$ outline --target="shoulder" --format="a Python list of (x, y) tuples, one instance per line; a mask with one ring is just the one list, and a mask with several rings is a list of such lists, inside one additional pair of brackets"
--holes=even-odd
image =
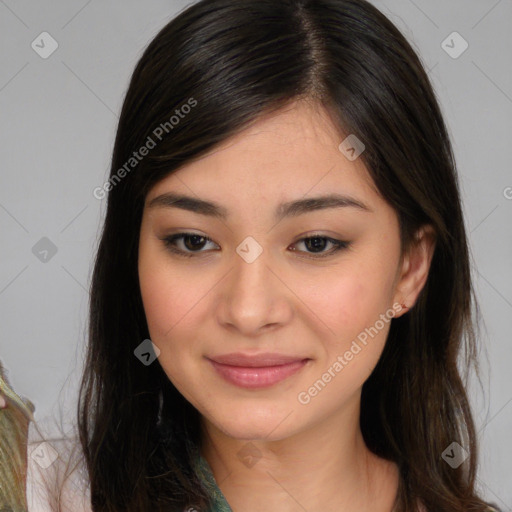
[(28, 512), (53, 512), (60, 506), (61, 512), (91, 512), (89, 487), (81, 459), (77, 439), (53, 439), (52, 440), (34, 441), (27, 443), (27, 484), (26, 488)]

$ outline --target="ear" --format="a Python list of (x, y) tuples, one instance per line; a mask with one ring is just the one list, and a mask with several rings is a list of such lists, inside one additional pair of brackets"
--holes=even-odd
[(429, 224), (425, 224), (419, 228), (409, 249), (404, 255), (401, 266), (398, 270), (397, 282), (395, 288), (394, 303), (405, 304), (408, 308), (404, 308), (394, 316), (398, 317), (407, 312), (415, 303), (427, 280), (434, 251), (436, 242), (436, 236), (434, 228)]

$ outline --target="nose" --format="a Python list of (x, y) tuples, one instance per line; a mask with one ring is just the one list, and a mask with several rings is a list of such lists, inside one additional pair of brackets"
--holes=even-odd
[(285, 284), (277, 269), (272, 268), (264, 250), (254, 261), (249, 263), (237, 254), (234, 258), (232, 271), (227, 275), (218, 291), (217, 320), (223, 327), (241, 334), (247, 337), (254, 337), (264, 332), (275, 329), (288, 323), (294, 314), (291, 300), (293, 295)]

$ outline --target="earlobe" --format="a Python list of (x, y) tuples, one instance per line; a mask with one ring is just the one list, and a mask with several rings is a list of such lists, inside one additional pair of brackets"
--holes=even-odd
[(412, 309), (417, 299), (427, 280), (435, 248), (436, 240), (436, 234), (432, 225), (424, 225), (418, 229), (413, 242), (404, 256), (401, 267), (401, 274), (395, 290), (395, 296), (394, 300), (399, 302), (402, 307), (402, 311), (396, 315), (398, 317)]

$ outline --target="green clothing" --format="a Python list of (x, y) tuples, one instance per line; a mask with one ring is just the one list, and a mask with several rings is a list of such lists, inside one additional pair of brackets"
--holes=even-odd
[(208, 512), (232, 512), (232, 510), (222, 493), (216, 482), (211, 469), (205, 458), (198, 452), (195, 467), (196, 472), (212, 498), (212, 506)]

